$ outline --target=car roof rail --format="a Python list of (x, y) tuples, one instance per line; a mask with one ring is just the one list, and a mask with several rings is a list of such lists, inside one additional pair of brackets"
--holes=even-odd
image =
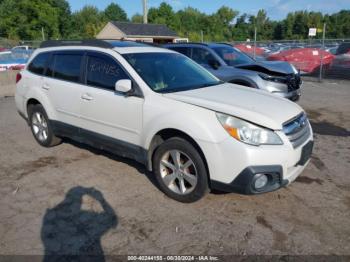
[(232, 47), (232, 44), (225, 42), (219, 42), (221, 43), (216, 43), (218, 44), (227, 45)]
[(177, 43), (166, 43), (165, 45), (169, 44), (174, 45), (180, 45), (193, 44), (205, 46), (209, 46), (208, 45), (207, 43), (197, 42), (181, 42)]
[(41, 43), (40, 48), (54, 47), (67, 46), (89, 46), (94, 47), (109, 48), (113, 48), (114, 46), (110, 43), (104, 40), (94, 39), (87, 39), (83, 40), (48, 40)]

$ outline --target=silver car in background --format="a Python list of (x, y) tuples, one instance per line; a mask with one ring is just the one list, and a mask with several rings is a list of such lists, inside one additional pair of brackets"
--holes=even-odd
[(295, 67), (287, 62), (273, 61), (257, 61), (228, 44), (214, 43), (183, 43), (179, 44), (167, 44), (163, 46), (183, 54), (189, 57), (207, 69), (218, 78), (224, 81), (262, 90), (267, 91), (281, 97), (287, 98), (295, 102), (300, 98), (301, 92), (300, 88), (302, 83), (299, 72), (295, 68)]

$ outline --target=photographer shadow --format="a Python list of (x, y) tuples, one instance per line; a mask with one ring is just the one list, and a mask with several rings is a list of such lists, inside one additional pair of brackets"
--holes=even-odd
[[(78, 186), (73, 188), (68, 191), (63, 201), (53, 208), (46, 211), (43, 221), (41, 233), (41, 237), (45, 250), (44, 261), (105, 261), (104, 253), (101, 244), (101, 238), (108, 230), (117, 226), (117, 217), (113, 209), (104, 198), (101, 192), (92, 188), (86, 188)], [(102, 211), (82, 210), (83, 198), (86, 195), (97, 201), (102, 209)]]

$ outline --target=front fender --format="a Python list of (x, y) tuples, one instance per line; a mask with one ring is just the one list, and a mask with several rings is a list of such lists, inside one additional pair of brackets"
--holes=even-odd
[(225, 139), (228, 135), (217, 119), (215, 112), (204, 108), (167, 98), (163, 97), (156, 102), (146, 101), (144, 105), (144, 131), (141, 138), (142, 147), (148, 150), (154, 136), (163, 129), (175, 129), (187, 134), (189, 136), (196, 141), (207, 141), (213, 143), (219, 143)]
[(228, 82), (236, 84), (243, 84), (241, 85), (245, 84), (249, 85), (249, 86), (257, 89), (259, 88), (256, 82), (249, 78), (244, 76), (239, 76), (235, 77), (230, 79), (232, 80), (228, 81)]

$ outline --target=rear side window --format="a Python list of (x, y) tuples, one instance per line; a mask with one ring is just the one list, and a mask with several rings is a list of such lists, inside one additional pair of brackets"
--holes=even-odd
[(48, 53), (40, 53), (35, 57), (29, 65), (28, 68), (29, 71), (36, 74), (41, 75), (45, 74), (44, 73), (45, 67), (48, 60), (50, 54)]
[(87, 71), (87, 85), (104, 88), (110, 90), (115, 90), (115, 84), (118, 80), (125, 79), (129, 79), (128, 75), (124, 71), (121, 67), (115, 60), (108, 56), (100, 54), (88, 54)]
[(180, 53), (187, 56), (188, 57), (192, 56), (190, 54), (190, 48), (184, 47), (170, 47), (170, 49)]
[(54, 54), (53, 57), (52, 61), (49, 67), (48, 66), (47, 74), (45, 75), (51, 76), (58, 79), (74, 82), (80, 82), (80, 77), (81, 67), (83, 56), (82, 54), (68, 53), (64, 53), (62, 54)]

